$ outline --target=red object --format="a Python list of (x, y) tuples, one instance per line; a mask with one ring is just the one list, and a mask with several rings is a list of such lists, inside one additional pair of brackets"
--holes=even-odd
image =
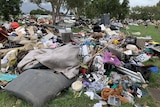
[(15, 29), (19, 27), (20, 25), (16, 22), (12, 22), (11, 24), (11, 28)]
[[(1, 41), (6, 38), (5, 36), (8, 36), (8, 34), (2, 28), (0, 28), (0, 41)], [(4, 36), (4, 35), (6, 35)]]
[(87, 70), (84, 68), (82, 68), (81, 71), (82, 74), (86, 74)]

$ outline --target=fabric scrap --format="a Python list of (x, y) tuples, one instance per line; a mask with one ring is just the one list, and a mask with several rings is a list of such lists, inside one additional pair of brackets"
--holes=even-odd
[(1, 74), (0, 76), (0, 80), (4, 80), (8, 82), (9, 82), (18, 77), (17, 75), (11, 74)]

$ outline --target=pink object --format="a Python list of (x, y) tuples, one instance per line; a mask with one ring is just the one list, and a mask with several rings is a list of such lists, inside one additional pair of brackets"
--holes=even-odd
[(57, 47), (57, 43), (53, 43), (51, 46), (51, 48), (56, 48)]
[(105, 54), (102, 58), (104, 63), (109, 63), (113, 64), (117, 66), (121, 65), (121, 62), (120, 61), (116, 56), (109, 52), (105, 52)]

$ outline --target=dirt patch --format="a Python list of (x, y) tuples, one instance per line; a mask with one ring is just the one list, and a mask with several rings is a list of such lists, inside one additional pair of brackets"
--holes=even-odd
[(154, 100), (160, 104), (160, 89), (156, 88), (152, 88), (148, 87), (147, 89), (150, 94), (153, 98)]

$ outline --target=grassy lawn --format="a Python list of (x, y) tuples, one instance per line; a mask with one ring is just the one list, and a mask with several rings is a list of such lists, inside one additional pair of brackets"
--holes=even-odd
[(160, 26), (159, 24), (159, 29), (154, 29), (156, 28), (152, 25), (151, 25), (146, 28), (145, 27), (144, 25), (141, 25), (137, 26), (129, 26), (129, 29), (125, 30), (121, 30), (124, 32), (128, 34), (130, 34), (130, 36), (138, 36), (136, 35), (131, 34), (135, 32), (139, 32), (142, 34), (140, 36), (144, 37), (149, 36), (151, 36), (154, 41), (159, 42), (160, 42)]
[[(93, 107), (94, 104), (98, 102), (99, 101), (93, 100), (91, 100), (83, 94), (78, 98), (74, 98), (73, 92), (69, 89), (70, 90), (66, 90), (59, 95), (59, 96), (52, 100), (48, 102), (46, 106), (44, 107)], [(6, 92), (2, 91), (1, 93), (0, 91), (0, 107), (32, 107), (31, 105), (20, 99)], [(131, 32), (141, 32), (141, 35), (139, 36), (151, 36), (155, 41), (160, 42), (160, 25), (158, 30), (153, 27), (155, 26), (148, 26), (148, 28), (146, 28), (143, 25), (139, 26), (129, 26), (130, 29), (126, 30), (124, 30), (122, 31), (131, 34), (133, 33)], [(145, 105), (146, 104), (151, 107), (159, 107), (153, 99), (148, 93), (147, 95), (142, 98), (138, 99), (136, 99), (136, 102), (140, 103)], [(160, 88), (160, 74), (152, 73), (151, 76), (149, 83), (149, 87), (156, 87)], [(153, 64), (159, 67), (160, 70), (160, 58), (153, 58), (146, 62), (145, 63), (146, 65)], [(122, 106), (120, 107), (135, 107), (131, 104), (122, 104)], [(136, 35), (131, 35), (134, 36)], [(159, 92), (158, 94), (160, 94)]]
[[(62, 93), (53, 100), (49, 101), (45, 106), (46, 107), (93, 107), (93, 105), (97, 102), (99, 101), (96, 100), (90, 100), (89, 97), (85, 96), (85, 94), (82, 94), (81, 97), (74, 98), (74, 95), (71, 89), (69, 89), (62, 92)], [(0, 95), (0, 107), (32, 107), (31, 105), (24, 101), (6, 92), (1, 92)]]

